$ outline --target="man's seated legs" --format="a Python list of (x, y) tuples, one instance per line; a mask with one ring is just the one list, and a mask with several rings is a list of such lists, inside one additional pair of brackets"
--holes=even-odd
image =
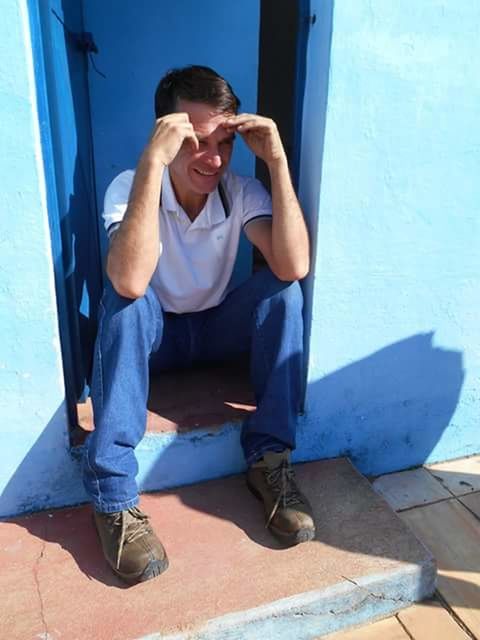
[(301, 397), (303, 340), (302, 293), (299, 284), (280, 281), (269, 269), (263, 269), (230, 293), (218, 307), (190, 314), (164, 314), (157, 297), (149, 287), (145, 296), (133, 301), (120, 296), (109, 286), (102, 299), (99, 327), (95, 350), (92, 390), (95, 430), (87, 442), (84, 466), (85, 486), (94, 503), (96, 523), (106, 558), (116, 573), (129, 582), (152, 578), (168, 567), (167, 555), (138, 507), (138, 491), (135, 479), (138, 469), (134, 451), (145, 432), (150, 367), (158, 371), (199, 362), (220, 361), (246, 352), (250, 352), (251, 376), (258, 408), (244, 423), (241, 441), (248, 467), (247, 482), (252, 492), (264, 502), (268, 526), (274, 535), (287, 544), (295, 544), (313, 538), (314, 526), (308, 502), (296, 486), (289, 458), (290, 450), (295, 447), (295, 426)]
[(164, 330), (163, 312), (157, 297), (149, 287), (144, 297), (133, 300), (121, 297), (108, 284), (101, 302), (98, 332), (95, 346), (91, 393), (94, 412), (95, 430), (87, 440), (84, 461), (84, 484), (95, 508), (95, 521), (106, 558), (116, 573), (128, 582), (136, 582), (154, 577), (167, 568), (168, 562), (164, 549), (152, 530), (145, 515), (138, 508), (138, 491), (135, 479), (138, 469), (134, 449), (143, 436), (146, 425), (146, 407), (149, 384), (149, 355), (162, 344), (166, 364), (174, 354), (169, 348), (169, 341), (162, 341)]
[(227, 296), (221, 305), (205, 312), (196, 339), (199, 360), (217, 360), (246, 351), (250, 351), (251, 377), (258, 409), (246, 420), (242, 432), (242, 445), (248, 466), (247, 483), (252, 492), (264, 502), (268, 526), (274, 535), (287, 544), (294, 544), (312, 539), (315, 532), (311, 509), (306, 499), (297, 488), (290, 462), (290, 451), (295, 448), (295, 429), (301, 401), (303, 366), (303, 320), (302, 316), (303, 298), (299, 282), (282, 282), (267, 268), (258, 272)]

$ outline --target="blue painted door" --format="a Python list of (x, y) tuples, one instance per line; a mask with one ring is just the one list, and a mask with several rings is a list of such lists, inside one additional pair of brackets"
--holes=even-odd
[(47, 98), (46, 112), (41, 115), (42, 132), (49, 131), (49, 148), (54, 162), (46, 162), (49, 191), (49, 212), (66, 387), (71, 423), (75, 423), (75, 401), (85, 394), (91, 362), (92, 347), (96, 329), (96, 310), (103, 285), (99, 246), (94, 166), (91, 143), (90, 110), (87, 79), (88, 65), (82, 46), (83, 19), (82, 4), (74, 0), (44, 0), (31, 9), (32, 20), (39, 20), (42, 36), (42, 62), (44, 66)]

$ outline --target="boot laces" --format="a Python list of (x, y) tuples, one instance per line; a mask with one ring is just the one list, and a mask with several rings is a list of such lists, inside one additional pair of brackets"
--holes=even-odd
[(121, 527), (117, 556), (116, 568), (119, 569), (120, 566), (121, 556), (125, 545), (141, 537), (150, 531), (149, 521), (148, 516), (141, 511), (137, 507), (133, 507), (125, 511), (115, 513), (111, 521), (112, 528)]
[(284, 460), (278, 467), (266, 471), (265, 476), (267, 483), (277, 495), (275, 503), (265, 526), (269, 526), (277, 511), (280, 506), (283, 508), (303, 503), (302, 497), (296, 485), (294, 477), (294, 471), (288, 461)]

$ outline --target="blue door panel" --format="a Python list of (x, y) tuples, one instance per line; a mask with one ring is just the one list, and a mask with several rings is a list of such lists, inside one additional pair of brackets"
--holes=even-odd
[(98, 239), (98, 231), (90, 125), (90, 110), (87, 77), (87, 60), (79, 45), (79, 40), (83, 31), (83, 17), (81, 4), (72, 0), (49, 0), (38, 4), (41, 25), (50, 132), (54, 159), (56, 208), (49, 214), (56, 217), (52, 237), (58, 295), (64, 297), (66, 305), (60, 316), (61, 334), (68, 337), (70, 349), (64, 349), (64, 357), (68, 351), (73, 362), (65, 362), (66, 369), (71, 370), (76, 398), (84, 395), (89, 375), (92, 347), (96, 323), (96, 309), (103, 284)]

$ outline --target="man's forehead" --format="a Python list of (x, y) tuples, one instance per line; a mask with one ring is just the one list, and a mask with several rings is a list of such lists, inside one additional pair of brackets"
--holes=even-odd
[(191, 122), (196, 132), (201, 133), (204, 135), (209, 135), (220, 128), (220, 131), (226, 133), (224, 129), (221, 125), (230, 117), (235, 114), (229, 112), (219, 111), (212, 106), (204, 103), (179, 100), (177, 106), (177, 111), (188, 113)]

